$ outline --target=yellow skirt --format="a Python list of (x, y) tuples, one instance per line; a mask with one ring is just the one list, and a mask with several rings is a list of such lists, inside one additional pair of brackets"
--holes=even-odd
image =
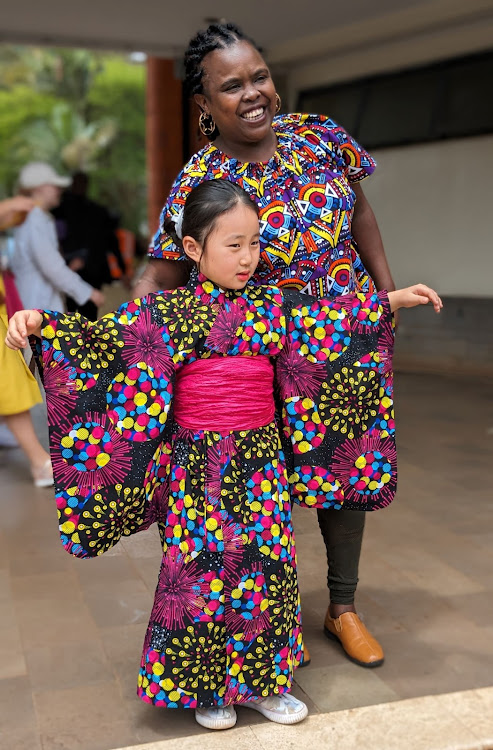
[[(7, 331), (7, 318), (4, 305), (0, 305), (0, 416), (6, 416), (23, 412), (28, 410), (38, 403), (42, 402), (41, 394), (35, 379), (26, 364), (21, 352), (9, 349), (4, 342)], [(3, 282), (0, 275), (0, 288), (3, 293)]]

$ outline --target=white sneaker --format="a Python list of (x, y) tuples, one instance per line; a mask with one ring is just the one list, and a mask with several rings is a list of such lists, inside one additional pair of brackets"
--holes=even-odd
[(289, 725), (298, 723), (305, 719), (308, 714), (308, 708), (304, 703), (288, 693), (278, 695), (274, 695), (261, 699), (257, 699), (243, 703), (241, 705), (255, 710), (259, 712), (268, 719), (273, 722), (281, 724)]
[(36, 468), (31, 467), (31, 471), (33, 478), (34, 483), (36, 487), (41, 488), (49, 487), (54, 484), (53, 473), (52, 467), (51, 460), (48, 459), (42, 467)]
[(237, 719), (237, 715), (233, 705), (227, 705), (225, 706), (217, 706), (205, 708), (197, 708), (195, 711), (195, 718), (198, 724), (206, 728), (214, 730), (221, 730), (231, 728), (235, 726)]

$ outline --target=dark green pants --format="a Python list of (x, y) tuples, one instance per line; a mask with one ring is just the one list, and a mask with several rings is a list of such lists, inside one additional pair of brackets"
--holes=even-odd
[(329, 589), (331, 602), (335, 604), (349, 604), (353, 603), (358, 580), (359, 561), (366, 515), (365, 512), (346, 510), (328, 510), (317, 510), (319, 526), (324, 540), (327, 555), (328, 569), (327, 584)]

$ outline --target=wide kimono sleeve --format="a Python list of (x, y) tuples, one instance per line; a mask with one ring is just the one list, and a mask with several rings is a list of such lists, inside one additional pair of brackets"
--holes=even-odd
[(165, 497), (170, 453), (170, 428), (174, 373), (173, 350), (167, 328), (163, 323), (163, 311), (170, 305), (168, 292), (127, 303), (93, 324), (79, 315), (42, 311), (43, 319), (41, 341), (37, 339), (37, 357), (46, 394), (48, 414), (50, 451), (53, 467), (61, 540), (66, 550), (77, 557), (90, 557), (102, 554), (121, 538), (147, 527), (160, 517), (159, 508)]
[(296, 502), (307, 507), (364, 510), (373, 510), (389, 505), (395, 494), (397, 477), (393, 399), (392, 353), (393, 349), (393, 321), (387, 294), (353, 294), (333, 300), (317, 300), (307, 295), (284, 290), (287, 342), (276, 362), (276, 376), (282, 407), (283, 432), (292, 498)]

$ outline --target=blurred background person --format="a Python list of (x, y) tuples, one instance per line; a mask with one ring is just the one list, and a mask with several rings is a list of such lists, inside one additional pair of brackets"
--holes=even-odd
[[(81, 278), (94, 288), (101, 289), (103, 285), (112, 283), (113, 279), (110, 271), (109, 256), (113, 255), (121, 272), (121, 279), (128, 287), (128, 280), (126, 268), (121, 252), (116, 232), (118, 224), (117, 216), (112, 214), (106, 207), (88, 198), (89, 178), (85, 172), (78, 171), (73, 174), (71, 186), (63, 193), (60, 203), (51, 210), (56, 220), (58, 234), (63, 255), (70, 267), (78, 272)], [(97, 307), (92, 300), (82, 304), (69, 297), (67, 301), (67, 307), (70, 312), (79, 312), (92, 321), (97, 319)]]
[[(39, 488), (53, 485), (53, 477), (50, 457), (41, 444), (35, 432), (29, 410), (36, 404), (43, 402), (40, 391), (20, 352), (15, 352), (5, 346), (5, 337), (7, 330), (7, 301), (10, 314), (20, 309), (15, 293), (15, 288), (5, 263), (6, 236), (1, 238), (2, 249), (1, 256), (3, 261), (0, 276), (0, 416), (3, 420), (2, 429), (6, 426), (13, 436), (10, 447), (19, 445), (28, 458), (34, 483)], [(0, 233), (23, 220), (34, 207), (33, 201), (22, 195), (0, 202)], [(9, 445), (3, 433), (0, 437), (0, 445)]]
[(21, 225), (14, 230), (15, 250), (11, 264), (19, 293), (23, 306), (64, 311), (66, 307), (63, 295), (73, 298), (79, 306), (91, 301), (96, 308), (104, 303), (104, 297), (100, 291), (85, 281), (76, 273), (68, 267), (59, 251), (54, 219), (49, 212), (60, 203), (61, 189), (68, 186), (70, 179), (57, 174), (49, 164), (42, 162), (31, 162), (22, 169), (18, 181), (20, 191), (34, 200), (35, 206)]

